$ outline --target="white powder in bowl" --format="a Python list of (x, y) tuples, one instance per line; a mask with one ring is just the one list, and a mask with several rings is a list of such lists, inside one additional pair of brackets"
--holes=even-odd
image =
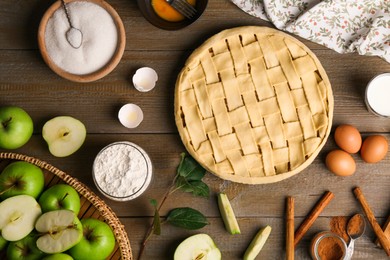
[(116, 142), (105, 147), (97, 156), (93, 165), (93, 175), (95, 183), (98, 188), (103, 194), (112, 199), (122, 201), (133, 199), (141, 195), (147, 188), (151, 181), (152, 175), (152, 166), (150, 158), (142, 148), (130, 142)]
[(66, 33), (70, 28), (64, 9), (62, 7), (55, 11), (53, 15), (47, 22), (45, 33), (45, 43), (48, 55), (55, 64), (62, 69), (72, 74), (81, 75), (89, 74), (97, 71), (105, 66), (111, 59), (114, 55), (117, 47), (118, 37), (118, 32), (114, 21), (110, 14), (103, 8), (97, 4), (85, 1), (77, 1), (68, 3), (67, 4), (71, 20), (74, 27), (81, 30), (83, 37), (81, 47), (77, 49), (71, 46), (66, 37)]

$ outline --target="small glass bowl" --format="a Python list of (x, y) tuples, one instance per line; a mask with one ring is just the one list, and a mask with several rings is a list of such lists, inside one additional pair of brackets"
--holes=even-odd
[(377, 116), (385, 118), (390, 118), (390, 109), (388, 101), (388, 96), (390, 92), (389, 85), (390, 87), (390, 73), (384, 73), (378, 75), (371, 79), (366, 88), (365, 93), (365, 103), (368, 111), (372, 113)]
[(321, 260), (319, 253), (319, 246), (321, 241), (326, 238), (331, 237), (332, 237), (340, 241), (341, 247), (342, 245), (343, 254), (340, 260), (346, 260), (347, 246), (346, 242), (338, 235), (332, 232), (328, 231), (324, 231), (315, 235), (311, 242), (311, 251), (310, 249), (311, 256), (313, 260)]
[[(108, 145), (99, 152), (94, 161), (92, 174), (94, 183), (99, 191), (108, 198), (117, 201), (127, 201), (135, 199), (144, 193), (150, 185), (152, 179), (153, 169), (150, 157), (148, 155), (141, 147), (133, 143), (125, 141), (120, 141)], [(132, 183), (127, 182), (129, 173), (137, 174), (139, 178)], [(145, 168), (140, 170), (140, 166), (132, 164), (132, 158)], [(125, 156), (125, 157), (119, 159), (118, 155)], [(134, 169), (139, 171), (135, 173)]]

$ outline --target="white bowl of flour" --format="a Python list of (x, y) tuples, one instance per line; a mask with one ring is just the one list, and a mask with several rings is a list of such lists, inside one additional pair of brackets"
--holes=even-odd
[(66, 35), (70, 27), (65, 10), (60, 1), (55, 2), (46, 12), (41, 21), (38, 32), (38, 44), (43, 58), (47, 65), (55, 72), (62, 77), (72, 81), (81, 82), (89, 82), (97, 80), (105, 76), (115, 68), (123, 56), (126, 40), (123, 23), (117, 12), (106, 1), (90, 0), (67, 0), (66, 4), (71, 22), (74, 27), (81, 31), (82, 35), (80, 46), (76, 48), (70, 44), (69, 39)]
[(146, 191), (151, 181), (153, 170), (150, 158), (146, 152), (139, 146), (133, 143), (125, 141), (121, 141), (110, 144), (103, 148), (96, 157), (93, 164), (93, 179), (98, 190), (104, 195), (112, 200), (121, 201), (128, 201), (136, 198)]

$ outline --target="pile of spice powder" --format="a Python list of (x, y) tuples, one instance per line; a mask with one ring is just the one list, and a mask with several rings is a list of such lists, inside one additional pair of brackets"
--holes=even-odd
[(118, 32), (114, 21), (110, 14), (103, 8), (97, 4), (84, 1), (67, 2), (67, 5), (73, 26), (81, 31), (83, 35), (83, 39), (81, 47), (77, 49), (71, 46), (66, 38), (66, 32), (70, 29), (68, 21), (65, 13), (64, 8), (60, 8), (54, 12), (53, 16), (48, 20), (45, 33), (45, 43), (48, 55), (55, 64), (62, 69), (72, 74), (81, 75), (89, 74), (97, 71), (105, 66), (111, 59), (115, 53), (117, 47), (118, 37)]
[(331, 232), (332, 232), (338, 235), (348, 244), (349, 242), (349, 237), (347, 233), (347, 230), (348, 218), (343, 216), (336, 216), (338, 217), (333, 217), (330, 222), (330, 224)]
[(319, 255), (321, 260), (338, 260), (342, 259), (344, 252), (342, 242), (338, 239), (334, 237), (326, 237), (320, 241), (318, 248), (318, 253)]

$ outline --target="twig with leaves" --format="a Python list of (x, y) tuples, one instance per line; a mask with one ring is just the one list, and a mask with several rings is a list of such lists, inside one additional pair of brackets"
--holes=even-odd
[(193, 230), (201, 228), (209, 223), (203, 214), (196, 210), (188, 207), (176, 208), (170, 211), (166, 217), (165, 221), (161, 221), (160, 213), (159, 213), (162, 207), (169, 196), (176, 191), (179, 190), (193, 194), (194, 196), (209, 197), (210, 192), (208, 186), (202, 180), (206, 172), (192, 157), (188, 156), (184, 153), (181, 154), (181, 160), (174, 178), (171, 185), (158, 205), (158, 202), (154, 199), (149, 200), (154, 207), (154, 215), (153, 222), (148, 230), (143, 242), (142, 243), (138, 259), (139, 260), (141, 259), (147, 243), (150, 238), (153, 234), (157, 235), (161, 235), (161, 225), (166, 222), (178, 227)]

